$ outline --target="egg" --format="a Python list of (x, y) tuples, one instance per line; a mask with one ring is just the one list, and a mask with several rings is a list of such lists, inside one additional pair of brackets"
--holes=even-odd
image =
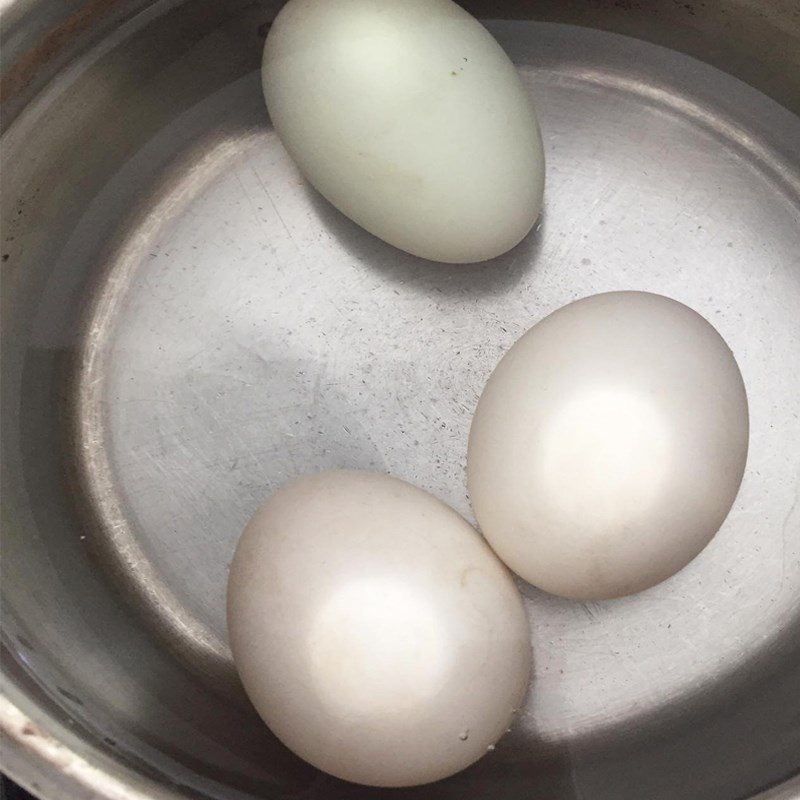
[(482, 393), (471, 426), (468, 451), (468, 486), (475, 513), (484, 535), (504, 562), (524, 579), (550, 593), (581, 600), (619, 597), (645, 589), (678, 572), (705, 547), (725, 520), (737, 493), (746, 464), (749, 424), (745, 386), (733, 354), (715, 328), (689, 307), (663, 296), (634, 291), (600, 294), (574, 302), (551, 314), (524, 334), (502, 358)]
[(487, 753), (506, 730), (524, 695), (530, 668), (530, 634), (520, 596), (509, 573), (474, 529), (453, 510), (427, 493), (400, 480), (374, 473), (342, 470), (300, 478), (278, 490), (258, 510), (241, 537), (231, 568), (228, 587), (228, 631), (235, 664), (250, 699), (271, 730), (295, 753), (326, 772), (356, 783), (388, 787), (422, 784), (452, 775)]
[(440, 262), (476, 262), (499, 256), (522, 240), (534, 224), (543, 202), (544, 164), (541, 135), (531, 103), (514, 67), (498, 43), (479, 22), (450, 0), (289, 0), (275, 19), (265, 43), (262, 68), (264, 94), (274, 129), (304, 175), (334, 206), (371, 233), (409, 253)]

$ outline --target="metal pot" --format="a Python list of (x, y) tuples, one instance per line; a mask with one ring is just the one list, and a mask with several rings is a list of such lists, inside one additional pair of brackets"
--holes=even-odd
[[(244, 0), (4, 0), (3, 21), (2, 351), (3, 768), (42, 798), (437, 798), (662, 800), (800, 797), (800, 750), (800, 11), (795, 0), (470, 2), (515, 60), (540, 109), (549, 169), (544, 222), (524, 243), (492, 264), (444, 268), (398, 253), (351, 224), (304, 184), (273, 134), (261, 99), (258, 69), (264, 36), (279, 3)], [(226, 645), (222, 602), (227, 564), (244, 521), (267, 492), (295, 473), (333, 465), (385, 469), (429, 489), (469, 516), (463, 473), (467, 429), (476, 396), (503, 349), (544, 314), (580, 295), (621, 287), (659, 291), (689, 304), (714, 322), (738, 356), (751, 399), (752, 439), (747, 475), (730, 518), (710, 546), (676, 577), (638, 596), (598, 604), (569, 603), (520, 583), (529, 610), (535, 666), (530, 696), (513, 729), (486, 758), (465, 772), (432, 786), (392, 792), (353, 786), (318, 773), (286, 750), (256, 717), (238, 685)]]

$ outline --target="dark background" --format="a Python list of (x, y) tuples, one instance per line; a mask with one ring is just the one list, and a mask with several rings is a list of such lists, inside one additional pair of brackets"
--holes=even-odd
[(37, 800), (33, 796), (15, 784), (3, 775), (0, 778), (0, 800)]

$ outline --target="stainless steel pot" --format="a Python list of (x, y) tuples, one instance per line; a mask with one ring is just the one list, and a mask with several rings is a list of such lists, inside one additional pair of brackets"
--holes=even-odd
[[(800, 12), (796, 0), (470, 2), (518, 64), (541, 114), (549, 169), (544, 222), (523, 244), (493, 264), (450, 268), (405, 256), (353, 226), (303, 183), (270, 129), (260, 92), (258, 69), (263, 39), (278, 3), (237, 0), (4, 0), (3, 21), (2, 260), (3, 768), (42, 798), (443, 798), (660, 800), (800, 797), (800, 754), (800, 101)], [(226, 567), (242, 524), (265, 494), (292, 474), (333, 465), (384, 469), (428, 488), (469, 516), (463, 473), (467, 429), (478, 391), (503, 349), (544, 314), (580, 295), (621, 287), (660, 291), (689, 304), (712, 320), (737, 353), (752, 404), (752, 441), (747, 475), (730, 518), (707, 550), (674, 579), (634, 597), (590, 605), (561, 601), (520, 583), (530, 614), (536, 675), (513, 731), (479, 764), (450, 780), (419, 789), (387, 792), (348, 785), (316, 772), (287, 751), (258, 720), (238, 687), (227, 650), (222, 605)]]

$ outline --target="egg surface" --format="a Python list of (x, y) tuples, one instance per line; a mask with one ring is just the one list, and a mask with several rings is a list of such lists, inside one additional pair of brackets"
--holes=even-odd
[(525, 333), (500, 361), (481, 395), (471, 426), (468, 453), (468, 485), (476, 517), (487, 540), (505, 563), (526, 580), (551, 593), (577, 599), (611, 598), (643, 590), (676, 573), (702, 550), (722, 524), (737, 494), (746, 462), (749, 425), (745, 387), (733, 354), (716, 330), (699, 314), (677, 301), (645, 292), (614, 292), (581, 299), (554, 312)]
[(541, 209), (544, 183), (544, 159), (538, 121), (514, 67), (498, 43), (478, 21), (449, 0), (289, 0), (273, 22), (265, 45), (262, 67), (263, 92), (274, 127), (303, 174), (334, 206), (371, 233), (411, 254), (442, 262), (477, 262), (498, 256), (517, 244), (531, 229)]
[(230, 571), (228, 587), (228, 629), (235, 663), (249, 697), (268, 726), (291, 750), (321, 769), (343, 779), (376, 786), (409, 786), (437, 780), (461, 770), (485, 754), (506, 730), (525, 693), (530, 667), (530, 636), (523, 605), (511, 576), (476, 531), (453, 510), (427, 493), (404, 482), (376, 473), (336, 470), (302, 478), (283, 486), (258, 510), (241, 537)]

